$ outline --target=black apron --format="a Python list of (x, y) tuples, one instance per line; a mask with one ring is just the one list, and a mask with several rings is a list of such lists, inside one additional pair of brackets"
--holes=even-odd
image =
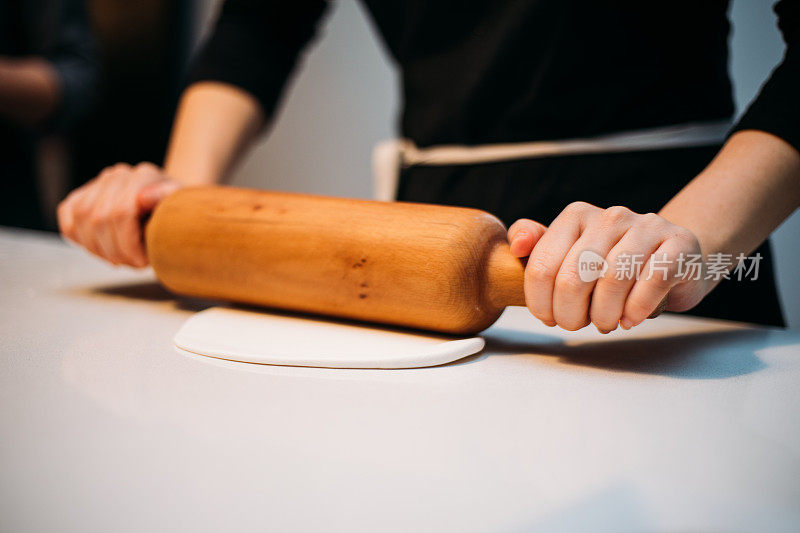
[[(413, 166), (401, 169), (397, 200), (480, 208), (494, 214), (508, 226), (519, 218), (529, 218), (547, 225), (572, 201), (584, 201), (603, 208), (621, 204), (639, 213), (657, 212), (709, 163), (721, 146), (695, 147), (647, 151), (546, 157), (468, 165), (432, 166)], [(685, 314), (781, 327), (785, 326), (776, 286), (770, 245), (768, 241), (751, 254), (761, 253), (758, 279), (724, 280), (697, 306)]]

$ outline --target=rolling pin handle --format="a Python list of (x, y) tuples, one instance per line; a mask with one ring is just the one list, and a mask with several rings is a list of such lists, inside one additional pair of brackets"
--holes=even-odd
[(525, 265), (523, 260), (513, 255), (510, 250), (509, 244), (503, 239), (496, 242), (494, 246), (490, 248), (487, 264), (487, 293), (489, 302), (494, 306), (502, 309), (507, 306), (525, 306), (524, 283), (524, 277)]

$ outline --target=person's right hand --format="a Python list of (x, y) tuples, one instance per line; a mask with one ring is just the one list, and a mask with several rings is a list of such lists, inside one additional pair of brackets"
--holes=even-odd
[(123, 162), (105, 169), (94, 179), (71, 192), (60, 204), (57, 212), (60, 231), (67, 238), (115, 265), (125, 265), (142, 268), (148, 264), (143, 241), (142, 219), (150, 213), (161, 200), (181, 187), (180, 183), (167, 177), (161, 169), (152, 163), (141, 163), (133, 167)]

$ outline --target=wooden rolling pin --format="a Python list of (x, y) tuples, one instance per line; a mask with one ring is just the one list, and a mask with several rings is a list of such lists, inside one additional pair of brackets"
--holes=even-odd
[(148, 257), (160, 281), (174, 293), (458, 334), (474, 333), (490, 326), (508, 305), (524, 305), (523, 281), (524, 267), (510, 252), (503, 223), (488, 213), (474, 209), (407, 203), (392, 203), (223, 187), (187, 188), (170, 195), (155, 210), (145, 230)]
[[(147, 253), (157, 276), (168, 289), (181, 294), (458, 334), (471, 334), (489, 327), (508, 305), (525, 305), (523, 288), (524, 266), (510, 251), (504, 225), (491, 214), (475, 209), (398, 202), (393, 203), (222, 187), (187, 188), (170, 195), (158, 206), (146, 227)], [(657, 316), (667, 304), (665, 299), (652, 316)]]

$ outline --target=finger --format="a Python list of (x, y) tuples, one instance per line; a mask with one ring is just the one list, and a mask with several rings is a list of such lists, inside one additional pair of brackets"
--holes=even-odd
[(147, 265), (141, 234), (141, 220), (138, 209), (137, 188), (136, 183), (130, 183), (121, 194), (125, 201), (118, 205), (114, 217), (115, 236), (119, 252), (125, 264), (132, 267), (141, 268)]
[(534, 247), (525, 270), (525, 288), (526, 304), (533, 315), (549, 326), (555, 326), (556, 322), (553, 312), (553, 301), (554, 287), (556, 276), (566, 255), (580, 236), (586, 216), (591, 209), (598, 209), (586, 204), (570, 204), (553, 222)]
[(669, 304), (670, 300), (670, 293), (668, 293), (661, 301), (656, 308), (647, 318), (650, 319), (656, 318), (662, 314), (667, 308)]
[(118, 206), (118, 210), (115, 214), (115, 233), (121, 255), (127, 265), (140, 268), (146, 266), (148, 262), (146, 256), (142, 235), (142, 222), (138, 207), (138, 195), (134, 184), (123, 193), (125, 204)]
[[(553, 305), (554, 317), (558, 325), (568, 330), (577, 330), (592, 322), (590, 318), (590, 305), (597, 280), (603, 275), (602, 265), (611, 250), (625, 234), (629, 227), (633, 212), (623, 207), (613, 207), (604, 211), (593, 223), (589, 224), (570, 250), (560, 268), (554, 286)], [(611, 328), (597, 327), (602, 332), (612, 331), (616, 326)]]
[(141, 239), (140, 221), (135, 211), (132, 207), (118, 207), (112, 216), (111, 220), (116, 256), (118, 263), (133, 267), (145, 267), (147, 263)]
[(526, 257), (530, 255), (535, 245), (545, 232), (547, 228), (543, 225), (537, 222), (527, 219), (519, 219), (508, 229), (508, 239), (512, 254), (518, 257)]
[(102, 218), (98, 210), (98, 199), (103, 193), (108, 183), (113, 180), (115, 174), (130, 168), (127, 164), (121, 163), (105, 169), (96, 177), (72, 193), (70, 202), (65, 210), (65, 219), (70, 225), (71, 239), (98, 257), (105, 258), (104, 246), (108, 247), (108, 243), (102, 243), (98, 238), (98, 232), (102, 224)]
[(97, 242), (94, 227), (96, 223), (94, 209), (94, 199), (97, 194), (96, 187), (91, 183), (84, 186), (79, 197), (75, 201), (73, 210), (74, 216), (74, 226), (75, 242), (83, 247), (91, 253), (102, 258), (102, 251)]
[(57, 208), (57, 218), (59, 230), (62, 235), (69, 240), (75, 242), (74, 212), (75, 198), (78, 191), (73, 191), (63, 200), (59, 204)]
[(77, 226), (81, 244), (96, 256), (116, 264), (114, 245), (108, 218), (109, 207), (109, 192), (115, 188), (114, 184), (120, 182), (120, 176), (131, 167), (127, 164), (120, 163), (104, 170), (99, 175), (84, 186), (85, 190), (79, 205), (76, 209), (77, 217)]
[(163, 180), (147, 186), (141, 189), (137, 196), (137, 205), (140, 216), (148, 214), (166, 197), (180, 188), (180, 184), (172, 180)]
[(97, 241), (103, 253), (103, 257), (114, 265), (127, 264), (126, 260), (121, 250), (117, 233), (117, 219), (125, 210), (125, 203), (133, 204), (133, 199), (125, 199), (130, 197), (129, 194), (126, 198), (125, 189), (130, 186), (130, 173), (123, 169), (123, 171), (113, 173), (105, 180), (101, 182), (101, 189), (95, 201), (95, 215), (97, 222), (95, 229)]
[(597, 280), (590, 303), (590, 318), (600, 331), (612, 331), (617, 328), (622, 317), (627, 298), (646, 260), (659, 246), (663, 239), (662, 235), (653, 232), (641, 226), (634, 226), (616, 243), (607, 256), (608, 269), (603, 277)]
[(118, 240), (121, 253), (124, 259), (124, 263), (130, 266), (140, 268), (147, 266), (148, 262), (143, 241), (141, 224), (140, 220), (134, 213), (129, 216), (126, 216), (117, 223), (116, 233)]
[(668, 239), (660, 245), (645, 264), (643, 273), (632, 287), (625, 304), (620, 324), (623, 328), (628, 329), (641, 323), (653, 313), (667, 296), (670, 290), (681, 281), (677, 274), (677, 262), (673, 259), (678, 257), (685, 249), (682, 243), (675, 239)]

